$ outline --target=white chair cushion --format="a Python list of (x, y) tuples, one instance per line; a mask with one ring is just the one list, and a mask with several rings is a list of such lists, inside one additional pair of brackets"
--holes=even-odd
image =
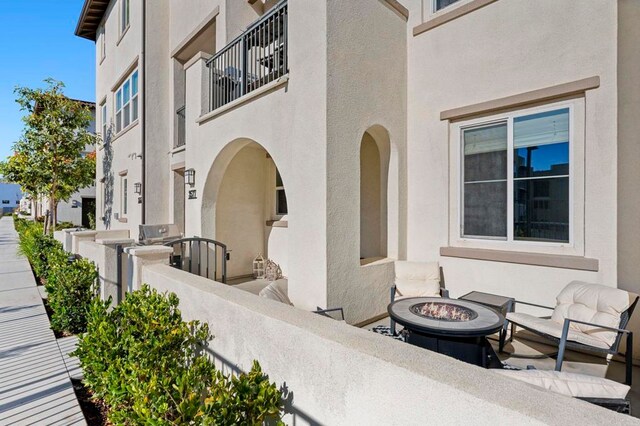
[(273, 300), (290, 305), (293, 305), (288, 297), (288, 281), (285, 279), (280, 279), (272, 282), (262, 290), (260, 291), (259, 296), (264, 297), (268, 299)]
[(580, 374), (553, 371), (535, 370), (496, 370), (494, 371), (504, 376), (519, 380), (555, 393), (571, 397), (625, 399), (631, 387), (608, 379)]
[(409, 297), (440, 297), (440, 270), (438, 262), (425, 262), (397, 261), (395, 264), (395, 279), (394, 283), (397, 290), (396, 295), (398, 299)]
[[(512, 312), (507, 314), (506, 318), (510, 321), (521, 326), (547, 334), (560, 339), (562, 335), (563, 324), (558, 323), (550, 319), (544, 319), (524, 313), (518, 313)], [(568, 340), (595, 347), (605, 349), (609, 349), (611, 345), (597, 337), (582, 332), (571, 328), (570, 327), (568, 335)]]
[[(636, 296), (624, 290), (597, 284), (591, 284), (577, 281), (573, 281), (563, 289), (557, 297), (557, 303), (551, 318), (555, 322), (562, 325), (567, 318), (588, 322), (610, 327), (618, 328), (620, 324), (620, 318), (622, 313), (629, 308)], [(600, 340), (610, 347), (615, 341), (617, 333), (613, 331), (587, 325), (572, 323), (571, 329)]]

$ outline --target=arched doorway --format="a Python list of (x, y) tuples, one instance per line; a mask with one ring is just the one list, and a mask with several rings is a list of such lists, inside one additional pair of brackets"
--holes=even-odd
[(232, 142), (223, 149), (214, 162), (206, 182), (203, 194), (202, 228), (203, 236), (212, 238), (225, 244), (230, 252), (227, 267), (227, 274), (230, 279), (249, 277), (252, 273), (252, 261), (259, 254), (278, 262), (286, 275), (288, 254), (286, 228), (273, 224), (286, 223), (288, 208), (284, 182), (272, 157), (262, 146), (252, 140), (242, 139)]
[(364, 133), (360, 146), (360, 255), (361, 263), (365, 264), (388, 256), (388, 187), (390, 144), (387, 131), (379, 126), (373, 126)]

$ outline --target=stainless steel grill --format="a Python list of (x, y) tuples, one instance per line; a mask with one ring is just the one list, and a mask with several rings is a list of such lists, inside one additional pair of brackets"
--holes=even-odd
[(146, 225), (139, 225), (139, 244), (144, 245), (158, 245), (173, 241), (181, 238), (182, 236), (177, 225), (175, 224), (160, 224), (150, 225), (144, 224)]

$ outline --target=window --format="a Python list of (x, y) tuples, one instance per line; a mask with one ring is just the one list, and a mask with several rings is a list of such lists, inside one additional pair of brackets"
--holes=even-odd
[(138, 118), (138, 71), (136, 70), (126, 79), (122, 85), (116, 92), (116, 98), (115, 102), (116, 106), (116, 133), (118, 133), (132, 123)]
[(130, 0), (122, 0), (121, 3), (121, 34), (122, 34), (126, 31), (130, 24)]
[(570, 153), (571, 137), (570, 108), (564, 107), (534, 113), (514, 114), (490, 123), (481, 123), (461, 128), (462, 157), (461, 220), (461, 236), (465, 238), (476, 238), (515, 241), (538, 241), (558, 243), (570, 243)]
[(102, 136), (103, 142), (106, 141), (107, 137), (108, 123), (107, 110), (106, 99), (101, 105), (101, 118), (102, 132)]
[(106, 39), (105, 37), (106, 31), (104, 23), (100, 28), (99, 34), (100, 42), (99, 40), (100, 46), (100, 62), (102, 62), (106, 56)]
[(287, 200), (285, 191), (283, 183), (281, 176), (279, 172), (276, 167), (276, 215), (287, 215), (288, 213)]
[(452, 4), (457, 2), (459, 0), (434, 0), (434, 11), (436, 12)]
[(2, 204), (10, 204), (10, 200), (2, 200)]
[(121, 203), (122, 208), (121, 210), (121, 214), (123, 217), (127, 215), (128, 211), (128, 180), (126, 176), (126, 175), (121, 178), (121, 194), (122, 198)]

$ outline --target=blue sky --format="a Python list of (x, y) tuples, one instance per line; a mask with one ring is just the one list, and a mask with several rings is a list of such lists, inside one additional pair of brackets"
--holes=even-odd
[(66, 83), (65, 94), (72, 98), (94, 101), (95, 95), (94, 83), (95, 79), (95, 47), (94, 42), (74, 36), (74, 31), (84, 0), (0, 0), (0, 160), (11, 154), (11, 146), (20, 136), (23, 126), (21, 119), (22, 113), (15, 101), (14, 89), (16, 85), (32, 87), (42, 87), (44, 78), (51, 77)]

